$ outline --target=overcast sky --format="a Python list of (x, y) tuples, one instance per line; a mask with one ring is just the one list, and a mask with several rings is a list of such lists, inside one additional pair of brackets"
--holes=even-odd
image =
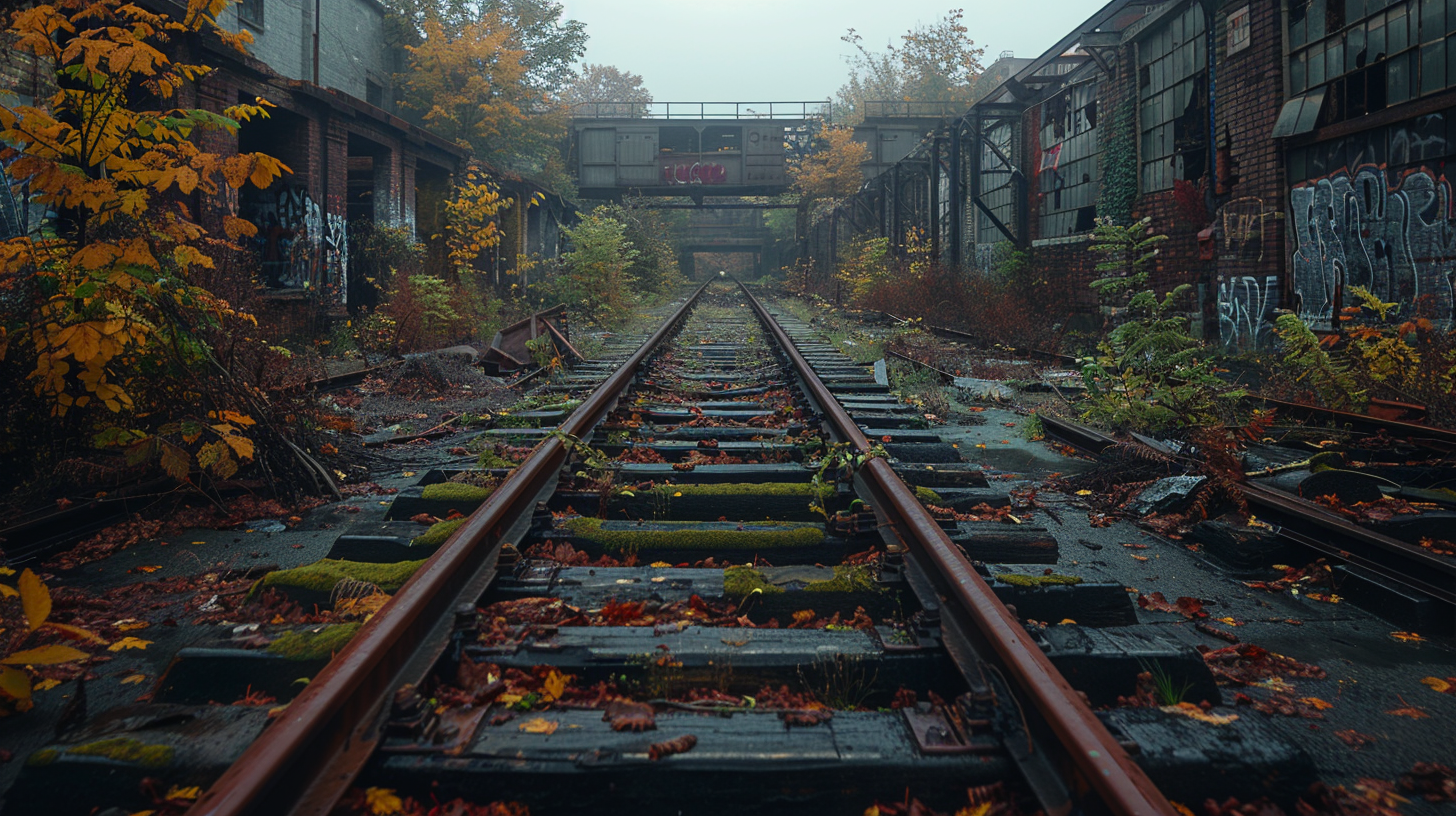
[(615, 66), (644, 76), (644, 83), (658, 101), (784, 101), (821, 100), (833, 96), (847, 76), (844, 57), (851, 49), (839, 37), (853, 27), (875, 51), (919, 23), (932, 23), (953, 8), (963, 7), (970, 37), (987, 51), (983, 62), (988, 64), (1007, 49), (1019, 57), (1036, 57), (1105, 3), (1101, 0), (850, 0), (561, 0), (567, 17), (584, 22), (590, 36), (585, 61)]

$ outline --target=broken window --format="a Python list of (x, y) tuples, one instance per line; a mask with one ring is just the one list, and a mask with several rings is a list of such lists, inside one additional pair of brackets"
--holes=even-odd
[(1439, 93), (1456, 85), (1456, 48), (1450, 35), (1456, 31), (1456, 3), (1449, 0), (1404, 0), (1392, 3), (1385, 0), (1291, 0), (1289, 22), (1290, 52), (1288, 62), (1291, 93), (1298, 94), (1327, 84), (1329, 103), (1319, 122), (1321, 126), (1358, 117), (1422, 96)]
[(238, 15), (240, 20), (256, 28), (262, 28), (264, 24), (264, 0), (241, 0), (238, 6)]
[(1139, 73), (1141, 189), (1144, 193), (1171, 189), (1175, 179), (1194, 180), (1202, 176), (1207, 168), (1208, 113), (1206, 25), (1200, 6), (1194, 4), (1175, 15), (1139, 45)]
[(1091, 81), (1069, 86), (1042, 104), (1040, 138), (1041, 158), (1037, 168), (1036, 185), (1039, 203), (1039, 238), (1064, 237), (1090, 230), (1100, 181), (1100, 150), (1096, 134), (1097, 82)]

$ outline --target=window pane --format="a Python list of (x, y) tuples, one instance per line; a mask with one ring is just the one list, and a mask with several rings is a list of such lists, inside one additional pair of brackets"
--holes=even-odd
[(1313, 87), (1324, 83), (1326, 77), (1325, 68), (1324, 47), (1317, 45), (1308, 50), (1308, 76), (1309, 86)]
[(1409, 70), (1410, 54), (1406, 53), (1393, 58), (1388, 62), (1387, 73), (1387, 104), (1396, 104), (1410, 99), (1410, 74)]
[(1444, 38), (1446, 32), (1445, 25), (1445, 0), (1422, 0), (1420, 18), (1421, 42), (1428, 43)]
[(1307, 42), (1307, 26), (1306, 19), (1302, 16), (1290, 23), (1290, 31), (1291, 47), (1297, 47), (1301, 46)]
[(1421, 75), (1420, 94), (1428, 94), (1445, 88), (1445, 45), (1444, 41), (1427, 44), (1421, 48)]
[(1446, 0), (1445, 9), (1446, 26), (1448, 33), (1456, 31), (1456, 0)]
[(1346, 34), (1344, 71), (1349, 72), (1363, 67), (1368, 63), (1370, 55), (1365, 52), (1365, 31), (1362, 25), (1353, 28)]
[(1296, 93), (1301, 92), (1307, 88), (1307, 84), (1305, 54), (1301, 52), (1295, 55), (1291, 62), (1291, 92)]
[(1326, 34), (1326, 0), (1312, 0), (1309, 7), (1308, 16), (1308, 36), (1311, 41), (1322, 39)]
[(1352, 23), (1359, 20), (1366, 15), (1364, 0), (1345, 0), (1345, 19), (1347, 23)]
[(1409, 45), (1408, 32), (1408, 18), (1405, 5), (1387, 12), (1387, 37), (1389, 54), (1395, 54), (1404, 50)]
[(1343, 42), (1337, 35), (1329, 40), (1326, 50), (1326, 76), (1328, 80), (1343, 74)]
[(1446, 39), (1446, 64), (1447, 74), (1446, 83), (1448, 87), (1452, 86), (1456, 86), (1456, 37), (1451, 37)]
[(1385, 38), (1385, 30), (1382, 16), (1374, 19), (1370, 22), (1366, 39), (1367, 51), (1367, 64), (1373, 63), (1387, 54)]

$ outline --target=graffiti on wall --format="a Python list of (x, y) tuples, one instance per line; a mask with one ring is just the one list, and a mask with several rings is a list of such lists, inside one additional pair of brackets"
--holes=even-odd
[(690, 164), (685, 163), (665, 164), (661, 167), (662, 183), (667, 185), (722, 184), (727, 180), (727, 170), (724, 165), (713, 163), (702, 163), (694, 162)]
[(1220, 260), (1228, 261), (1259, 262), (1264, 260), (1265, 232), (1265, 221), (1269, 218), (1278, 217), (1276, 213), (1266, 210), (1263, 200), (1257, 197), (1242, 197), (1231, 200), (1219, 208), (1218, 227), (1218, 245)]
[(1272, 338), (1272, 325), (1275, 311), (1278, 306), (1278, 276), (1235, 276), (1220, 281), (1217, 302), (1221, 339), (1225, 346), (1232, 349), (1258, 348), (1268, 345)]
[(304, 188), (282, 187), (264, 194), (262, 200), (254, 202), (254, 211), (244, 214), (260, 228), (257, 237), (262, 258), (265, 283), (270, 289), (306, 289), (318, 292), (336, 292), (341, 304), (347, 304), (348, 243), (346, 217), (338, 212), (325, 214)]
[(1329, 327), (1337, 300), (1349, 305), (1343, 291), (1351, 286), (1365, 287), (1382, 300), (1403, 304), (1408, 315), (1416, 305), (1424, 313), (1450, 327), (1453, 317), (1453, 276), (1456, 272), (1456, 220), (1453, 216), (1450, 181), (1426, 168), (1413, 169), (1391, 185), (1383, 168), (1369, 165), (1295, 186), (1291, 191), (1293, 257), (1290, 269), (1299, 317), (1315, 326)]

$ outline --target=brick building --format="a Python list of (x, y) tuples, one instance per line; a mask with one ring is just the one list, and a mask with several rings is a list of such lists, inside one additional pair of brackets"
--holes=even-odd
[[(404, 230), (423, 241), (443, 232), (444, 205), (453, 179), (469, 158), (468, 151), (403, 118), (394, 98), (393, 79), (407, 64), (397, 22), (377, 0), (243, 0), (228, 7), (219, 21), (226, 29), (250, 31), (254, 39), (246, 56), (206, 40), (192, 45), (205, 51), (188, 57), (215, 68), (180, 103), (215, 111), (260, 97), (274, 104), (269, 117), (244, 123), (235, 136), (212, 131), (204, 136), (211, 152), (263, 152), (277, 157), (293, 171), (263, 190), (249, 188), (207, 201), (193, 201), (206, 229), (219, 233), (222, 215), (236, 213), (259, 227), (256, 243), (265, 298), (264, 321), (283, 330), (307, 329), (320, 312), (338, 314), (370, 299), (368, 285), (349, 273), (351, 237), (366, 223)], [(525, 179), (498, 172), (503, 195), (515, 201), (502, 217), (505, 240), (488, 261), (496, 272), (513, 267), (519, 254), (557, 255), (560, 244), (560, 225), (573, 215), (565, 201)], [(15, 49), (5, 49), (0, 61), (0, 82), (26, 100), (46, 97), (52, 79)], [(178, 17), (186, 8), (174, 0), (149, 0), (149, 5)], [(22, 212), (20, 205), (0, 201), (0, 213)]]
[(1056, 300), (1085, 315), (1095, 310), (1090, 234), (1094, 217), (1151, 218), (1155, 230), (1171, 236), (1158, 256), (1152, 282), (1160, 292), (1186, 282), (1198, 293), (1190, 315), (1196, 330), (1233, 348), (1266, 344), (1275, 309), (1291, 309), (1324, 328), (1357, 285), (1450, 327), (1453, 317), (1452, 277), (1456, 272), (1456, 228), (1445, 165), (1456, 139), (1456, 10), (1437, 0), (1166, 0), (1156, 3), (1113, 0), (985, 94), (960, 117), (940, 123), (898, 164), (879, 173), (861, 194), (815, 227), (810, 243), (817, 259), (833, 258), (854, 235), (872, 231), (899, 244), (910, 227), (927, 229), (943, 262), (992, 275), (1008, 260), (1030, 263), (1034, 277), (1050, 281)]

